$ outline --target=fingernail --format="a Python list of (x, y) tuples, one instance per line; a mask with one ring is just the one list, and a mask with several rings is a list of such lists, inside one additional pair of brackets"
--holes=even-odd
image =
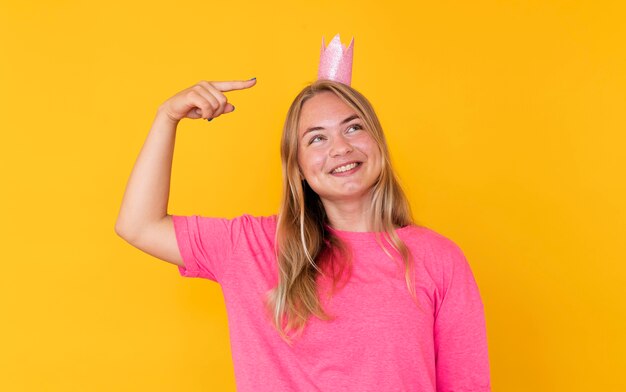
[(207, 121), (212, 121), (213, 118), (207, 118)]
[(254, 80), (257, 78), (255, 77), (252, 78), (248, 80)]
[(235, 108), (233, 105), (233, 110), (234, 112)]

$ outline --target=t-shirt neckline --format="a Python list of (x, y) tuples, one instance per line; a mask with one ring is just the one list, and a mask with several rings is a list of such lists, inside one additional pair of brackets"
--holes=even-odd
[[(342, 239), (353, 241), (371, 241), (376, 239), (377, 234), (384, 238), (385, 232), (362, 232), (350, 231), (342, 230), (334, 228), (327, 224), (324, 224), (325, 228), (331, 233)], [(409, 225), (395, 229), (396, 234), (400, 236), (404, 233), (409, 230), (412, 225)]]

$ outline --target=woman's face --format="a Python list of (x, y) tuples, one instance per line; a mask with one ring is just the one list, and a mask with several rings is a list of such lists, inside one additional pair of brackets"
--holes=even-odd
[(311, 188), (318, 194), (323, 201), (339, 201), (358, 200), (370, 197), (370, 191), (381, 173), (381, 153), (365, 124), (356, 111), (346, 104), (332, 92), (325, 91), (317, 94), (304, 103), (300, 114), (298, 134), (298, 163), (302, 174)]

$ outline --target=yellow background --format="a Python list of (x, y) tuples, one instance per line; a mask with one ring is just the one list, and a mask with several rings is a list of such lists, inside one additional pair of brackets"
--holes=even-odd
[(0, 276), (0, 391), (232, 391), (235, 387), (222, 294), (218, 285), (206, 280), (180, 278), (176, 267), (134, 249), (115, 234), (114, 225), (128, 176), (153, 120), (157, 106), (173, 94), (201, 80), (259, 79), (254, 89), (227, 94), (237, 110), (212, 122), (184, 120), (178, 128), (168, 212), (230, 217), (244, 213), (267, 215), (277, 211), (280, 191), (279, 137), (287, 107), (301, 87), (315, 79), (321, 39), (341, 32), (344, 43), (355, 37), (353, 85), (371, 99), (385, 128), (397, 170), (411, 200), (416, 220), (453, 239), (465, 251), (480, 288), (486, 311), (493, 391), (624, 391), (626, 298), (626, 183), (625, 179), (626, 81), (626, 12), (622, 1), (381, 1), (252, 2), (230, 1), (0, 1), (0, 102), (2, 190), (2, 272)]

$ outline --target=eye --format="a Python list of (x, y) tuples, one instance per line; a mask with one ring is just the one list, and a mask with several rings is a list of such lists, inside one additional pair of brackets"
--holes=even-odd
[[(361, 125), (359, 124), (353, 124), (348, 127), (348, 132), (351, 132), (349, 131), (353, 129), (356, 130), (354, 131), (359, 130), (363, 129)], [(352, 132), (354, 132), (353, 130)]]
[(310, 145), (311, 144), (315, 142), (317, 142), (322, 140), (325, 138), (321, 135), (316, 135), (310, 139), (308, 144)]

